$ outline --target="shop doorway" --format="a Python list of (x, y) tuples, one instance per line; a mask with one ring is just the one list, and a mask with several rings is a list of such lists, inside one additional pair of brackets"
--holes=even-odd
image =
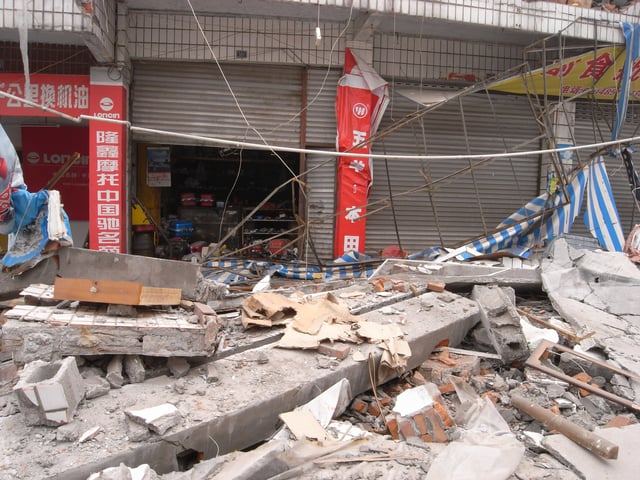
[[(301, 231), (296, 220), (298, 201), (295, 182), (273, 192), (299, 172), (300, 159), (299, 154), (223, 147), (181, 146), (176, 145), (160, 147), (148, 145), (138, 149), (139, 156), (143, 153), (144, 172), (139, 168), (139, 197), (158, 199), (154, 217), (160, 217), (154, 222), (162, 230), (157, 233), (154, 255), (167, 258), (183, 258), (201, 253), (202, 249), (216, 248), (216, 255), (251, 257), (292, 257), (296, 255)], [(136, 251), (136, 225), (139, 221), (135, 214), (132, 218), (134, 237), (134, 254), (146, 253)], [(164, 169), (154, 157), (159, 150), (166, 165)]]

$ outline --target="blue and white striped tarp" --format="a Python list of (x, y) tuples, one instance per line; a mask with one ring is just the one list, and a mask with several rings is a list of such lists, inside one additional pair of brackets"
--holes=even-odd
[(600, 243), (603, 247), (610, 251), (622, 251), (625, 243), (615, 202), (606, 170), (603, 158), (599, 157), (589, 164), (589, 180), (587, 206), (584, 216), (584, 221), (591, 233)]
[[(573, 178), (566, 188), (568, 200), (565, 199), (563, 192), (559, 190), (553, 194), (546, 192), (532, 200), (498, 225), (497, 232), (474, 241), (465, 246), (472, 253), (462, 253), (455, 258), (463, 260), (475, 257), (474, 251), (480, 254), (487, 254), (515, 247), (531, 247), (542, 244), (542, 242), (570, 232), (575, 219), (580, 212), (585, 191), (587, 192), (587, 207), (584, 219), (586, 225), (604, 248), (614, 251), (621, 251), (624, 241), (615, 203), (602, 157), (597, 157), (582, 169), (576, 172)], [(534, 218), (527, 218), (537, 214), (544, 214)], [(549, 210), (549, 216), (544, 215), (545, 210)]]
[(356, 263), (372, 258), (366, 255), (356, 252), (347, 252), (326, 267), (310, 266), (303, 263), (295, 264), (281, 264), (255, 260), (234, 259), (205, 262), (202, 267), (213, 270), (202, 274), (205, 278), (228, 284), (246, 281), (257, 273), (263, 274), (267, 273), (277, 275), (286, 278), (302, 280), (333, 279), (345, 279), (371, 276), (374, 270), (375, 265)]

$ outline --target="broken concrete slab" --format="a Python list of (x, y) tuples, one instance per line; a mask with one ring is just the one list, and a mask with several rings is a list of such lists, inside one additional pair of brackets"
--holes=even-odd
[[(214, 361), (217, 383), (207, 383), (206, 367), (192, 368), (188, 375), (178, 380), (168, 377), (158, 377), (139, 384), (129, 384), (91, 401), (90, 408), (78, 408), (76, 421), (90, 425), (102, 425), (105, 431), (96, 439), (82, 444), (82, 448), (71, 444), (58, 445), (53, 442), (39, 446), (39, 454), (56, 460), (47, 468), (46, 476), (66, 480), (84, 480), (92, 472), (124, 462), (130, 466), (148, 463), (158, 474), (178, 470), (179, 457), (190, 451), (198, 453), (205, 459), (254, 445), (273, 434), (279, 425), (278, 415), (305, 403), (343, 378), (348, 378), (354, 395), (372, 388), (368, 362), (358, 362), (353, 359), (354, 352), (378, 365), (383, 351), (370, 343), (352, 346), (352, 355), (330, 368), (320, 368), (318, 358), (327, 358), (314, 352), (264, 348), (270, 360), (266, 363), (244, 361), (244, 352)], [(476, 302), (455, 294), (430, 292), (419, 297), (403, 301), (399, 306), (405, 311), (406, 321), (401, 327), (412, 351), (406, 368), (413, 369), (422, 363), (439, 342), (446, 340), (453, 346), (460, 343), (472, 325), (480, 321)], [(122, 409), (142, 409), (172, 402), (184, 415), (182, 424), (167, 431), (164, 435), (152, 434), (150, 438), (134, 442), (128, 439)], [(18, 439), (34, 435), (33, 431), (28, 433), (21, 419), (14, 416), (0, 419), (0, 429), (13, 432), (10, 439), (0, 437), (0, 449), (11, 454), (0, 458), (0, 469), (19, 464), (38, 468), (29, 452), (14, 442)], [(367, 321), (389, 322), (389, 316), (375, 312), (364, 315)], [(184, 390), (176, 396), (175, 382), (183, 382)], [(376, 379), (379, 385), (398, 374)]]
[(50, 363), (39, 361), (32, 362), (26, 365), (20, 375), (20, 379), (14, 388), (26, 425), (43, 425), (56, 426), (70, 422), (80, 402), (84, 396), (84, 389), (83, 382), (77, 367), (74, 357), (68, 357), (63, 360)]
[(558, 460), (567, 465), (583, 479), (588, 480), (631, 480), (636, 479), (640, 470), (640, 457), (636, 454), (640, 447), (640, 423), (620, 428), (608, 428), (596, 429), (596, 434), (619, 446), (617, 459), (609, 460), (598, 457), (562, 435), (552, 435), (544, 438), (543, 444)]
[[(578, 331), (596, 332), (593, 336), (582, 341), (580, 345), (585, 350), (597, 347), (604, 351), (612, 362), (637, 375), (640, 375), (640, 354), (637, 346), (640, 342), (640, 311), (637, 306), (640, 295), (640, 269), (628, 259), (624, 253), (614, 252), (592, 251), (573, 248), (563, 237), (552, 242), (545, 257), (541, 263), (541, 276), (544, 288), (553, 306), (565, 320)], [(640, 382), (632, 380), (631, 385), (635, 392), (635, 397), (640, 399)]]
[(495, 351), (500, 355), (504, 363), (509, 364), (515, 361), (525, 360), (529, 354), (527, 340), (523, 333), (520, 321), (520, 317), (517, 312), (513, 300), (513, 290), (496, 286), (476, 285), (472, 291), (471, 298), (478, 302), (483, 325), (487, 332)]
[(438, 283), (444, 283), (449, 290), (469, 290), (475, 285), (487, 285), (510, 286), (515, 289), (524, 291), (528, 290), (537, 291), (541, 289), (540, 271), (536, 268), (506, 268), (502, 265), (483, 265), (471, 263), (422, 261), (398, 259), (387, 259), (374, 273), (371, 277), (372, 280), (380, 276), (392, 276), (396, 279), (406, 280), (417, 286), (425, 285), (429, 282)]
[(106, 314), (106, 306), (85, 305), (81, 304), (75, 308), (64, 309), (42, 306), (19, 305), (6, 312), (7, 323), (2, 327), (2, 342), (11, 338), (14, 345), (9, 345), (13, 352), (16, 363), (22, 364), (35, 360), (51, 361), (69, 355), (121, 354), (155, 356), (208, 356), (213, 353), (218, 342), (219, 325), (215, 317), (206, 324), (194, 323), (190, 321), (192, 314), (178, 309), (171, 310), (141, 309), (136, 318), (111, 317)]
[(86, 278), (100, 280), (126, 281), (135, 282), (151, 287), (175, 288), (181, 289), (183, 298), (190, 300), (196, 300), (196, 292), (200, 278), (199, 266), (190, 262), (123, 254), (118, 254), (71, 247), (60, 249), (58, 253), (59, 261), (59, 270), (57, 276), (64, 278)]

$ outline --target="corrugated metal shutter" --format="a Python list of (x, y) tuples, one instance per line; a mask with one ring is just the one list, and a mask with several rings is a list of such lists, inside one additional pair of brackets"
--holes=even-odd
[(336, 143), (336, 122), (335, 105), (337, 84), (342, 71), (336, 70), (318, 69), (308, 69), (307, 90), (307, 101), (309, 105), (307, 112), (307, 125), (306, 140), (307, 146), (330, 146), (334, 147)]
[[(307, 154), (307, 169), (314, 169), (306, 180), (308, 186), (307, 211), (309, 221), (311, 237), (318, 256), (325, 262), (333, 259), (334, 210), (335, 202), (335, 158), (329, 159), (325, 156)], [(307, 111), (307, 132), (306, 137), (307, 147), (319, 146), (327, 150), (335, 149), (336, 135), (335, 100), (337, 82), (341, 73), (339, 70), (316, 69), (308, 69), (307, 92), (307, 100), (310, 104)], [(313, 252), (307, 247), (307, 258), (311, 261), (316, 261)]]
[[(598, 105), (582, 102), (576, 105), (576, 119), (575, 136), (577, 145), (586, 145), (611, 140), (611, 127), (615, 113), (615, 105), (603, 103)], [(640, 215), (636, 210), (629, 186), (628, 177), (621, 159), (605, 156), (606, 166), (619, 214), (624, 235), (627, 236), (634, 224), (640, 222)], [(640, 135), (640, 105), (630, 103), (628, 111), (627, 119), (619, 138), (628, 138)], [(576, 220), (572, 234), (589, 235), (581, 217)], [(580, 158), (585, 162), (593, 152), (595, 151), (580, 150)], [(634, 163), (637, 170), (640, 169), (640, 155), (634, 154)]]
[[(307, 183), (308, 187), (307, 210), (311, 238), (317, 254), (321, 260), (326, 261), (333, 259), (333, 247), (335, 196), (335, 177), (336, 173), (335, 158), (328, 159), (326, 156), (307, 154), (307, 165), (309, 169), (315, 168), (308, 177)], [(307, 247), (307, 257), (309, 261), (315, 261), (315, 257), (311, 249)]]
[[(263, 143), (257, 134), (247, 127), (247, 123), (240, 112), (216, 64), (165, 62), (135, 64), (132, 88), (132, 106), (131, 117), (133, 126), (154, 129), (165, 130), (186, 134), (202, 135), (224, 139)], [(269, 143), (285, 146), (300, 146), (300, 118), (302, 79), (302, 68), (281, 66), (227, 64), (223, 66), (224, 73), (247, 120)], [(196, 140), (178, 139), (161, 135), (133, 131), (133, 140), (174, 144), (202, 144)]]
[[(533, 156), (498, 159), (477, 167), (474, 171), (476, 190), (472, 174), (454, 175), (458, 171), (469, 167), (469, 160), (436, 160), (428, 162), (413, 160), (388, 160), (389, 177), (394, 198), (396, 218), (402, 247), (411, 253), (436, 245), (450, 246), (493, 230), (497, 224), (532, 198), (538, 195), (539, 159)], [(475, 94), (463, 98), (464, 124), (458, 101), (454, 100), (422, 117), (422, 122), (414, 121), (377, 141), (372, 148), (375, 153), (426, 155), (457, 155), (467, 153), (463, 124), (466, 125), (470, 153), (483, 153), (532, 150), (540, 147), (537, 142), (522, 148), (517, 146), (540, 135), (525, 97), (492, 95), (489, 102), (487, 95)], [(397, 242), (392, 211), (388, 200), (389, 194), (384, 160), (375, 160), (373, 173), (374, 183), (371, 194), (367, 230), (367, 253), (376, 253), (386, 246)], [(399, 95), (393, 95), (393, 99), (386, 112), (379, 132), (418, 109), (417, 104)], [(434, 180), (433, 205), (426, 190), (408, 193), (425, 185), (422, 170)], [(373, 213), (376, 209), (384, 207), (381, 211)], [(440, 180), (450, 176), (449, 180)]]

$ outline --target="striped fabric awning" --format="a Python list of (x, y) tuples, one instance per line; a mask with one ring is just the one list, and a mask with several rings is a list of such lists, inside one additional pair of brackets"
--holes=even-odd
[(608, 178), (603, 158), (598, 156), (582, 169), (577, 171), (566, 188), (568, 200), (561, 189), (552, 194), (546, 192), (532, 200), (498, 225), (496, 232), (474, 241), (464, 247), (466, 251), (455, 258), (463, 260), (515, 247), (532, 247), (545, 241), (570, 232), (575, 219), (580, 212), (585, 191), (587, 192), (587, 207), (584, 218), (585, 223), (594, 237), (598, 239), (602, 247), (612, 251), (621, 251), (624, 243), (624, 239), (617, 210)]

